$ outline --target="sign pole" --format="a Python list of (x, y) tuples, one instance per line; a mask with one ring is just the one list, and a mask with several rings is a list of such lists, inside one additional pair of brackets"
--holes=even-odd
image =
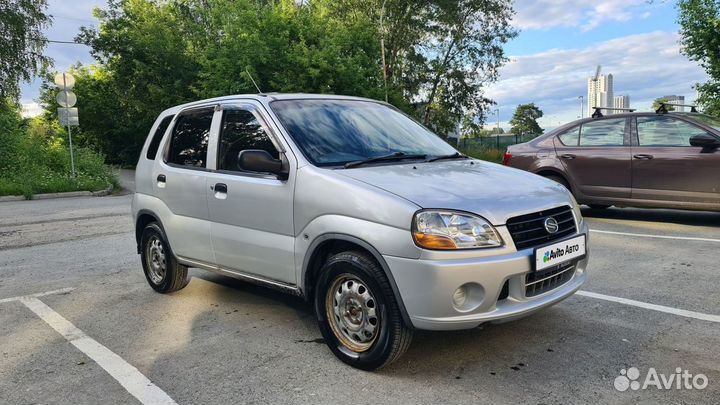
[[(72, 178), (75, 179), (76, 177), (73, 148), (71, 130), (70, 120), (68, 115), (67, 125), (69, 141), (70, 156), (71, 160), (71, 164)], [(65, 73), (63, 73), (63, 88), (65, 89), (67, 86)]]

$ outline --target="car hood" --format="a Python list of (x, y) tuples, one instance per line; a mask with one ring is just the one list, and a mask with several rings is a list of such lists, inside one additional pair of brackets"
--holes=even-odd
[(447, 161), (413, 163), (396, 165), (387, 165), (337, 170), (337, 173), (379, 188), (408, 200), (423, 208), (434, 208), (460, 210), (475, 213), (485, 218), (494, 225), (503, 225), (508, 218), (563, 205), (573, 205), (573, 201), (568, 191), (556, 183), (533, 174), (499, 165), (477, 160), (455, 160)]

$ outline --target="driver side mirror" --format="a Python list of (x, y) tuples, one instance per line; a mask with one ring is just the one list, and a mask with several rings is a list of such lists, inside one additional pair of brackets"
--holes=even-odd
[(703, 148), (703, 151), (707, 151), (714, 150), (720, 147), (720, 140), (713, 136), (709, 134), (701, 134), (692, 136), (689, 140), (691, 146), (699, 147)]
[(279, 176), (283, 174), (283, 164), (282, 160), (273, 158), (267, 151), (258, 149), (256, 150), (250, 149), (239, 152), (237, 161), (239, 169), (245, 171), (267, 173), (275, 174)]

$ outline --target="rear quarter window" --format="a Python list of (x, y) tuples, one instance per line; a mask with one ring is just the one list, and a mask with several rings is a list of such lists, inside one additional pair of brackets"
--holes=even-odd
[(155, 132), (153, 135), (146, 154), (146, 158), (150, 160), (154, 160), (157, 154), (158, 149), (161, 141), (167, 129), (175, 115), (170, 115), (162, 119)]

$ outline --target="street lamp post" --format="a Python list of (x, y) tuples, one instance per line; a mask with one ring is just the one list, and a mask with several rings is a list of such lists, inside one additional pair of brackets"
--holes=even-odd
[(496, 138), (497, 142), (496, 143), (498, 151), (500, 148), (500, 143), (499, 139), (500, 133), (500, 112), (498, 107), (495, 111), (497, 116), (497, 134)]

